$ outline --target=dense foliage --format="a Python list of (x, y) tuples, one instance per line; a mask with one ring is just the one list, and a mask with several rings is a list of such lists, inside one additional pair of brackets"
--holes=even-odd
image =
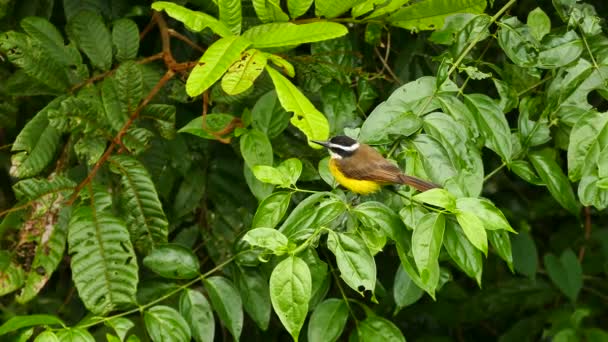
[[(608, 39), (602, 19), (608, 12), (604, 2), (485, 0), (185, 0), (174, 3), (121, 0), (0, 1), (0, 294), (0, 339), (48, 341), (183, 341), (242, 340), (375, 341), (466, 341), (607, 340), (608, 268), (608, 113)], [(329, 174), (327, 153), (309, 141), (344, 134), (372, 145), (410, 174), (443, 186), (420, 194), (407, 187), (388, 187), (373, 195), (359, 196), (342, 189)]]

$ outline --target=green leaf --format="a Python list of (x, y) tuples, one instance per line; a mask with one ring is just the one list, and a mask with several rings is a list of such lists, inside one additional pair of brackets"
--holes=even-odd
[(372, 315), (360, 322), (357, 326), (358, 341), (363, 342), (381, 341), (402, 342), (406, 341), (403, 335), (397, 326), (393, 323), (379, 316)]
[(86, 330), (81, 328), (66, 328), (68, 329), (63, 329), (57, 332), (56, 336), (59, 341), (70, 341), (95, 342), (95, 338)]
[(498, 255), (507, 263), (513, 273), (513, 258), (511, 241), (508, 232), (503, 230), (498, 231), (487, 231), (489, 241)]
[(243, 304), (245, 310), (261, 330), (267, 331), (271, 314), (271, 304), (269, 287), (267, 278), (261, 274), (257, 268), (243, 268), (239, 267), (239, 272), (235, 275), (236, 282)]
[(68, 21), (67, 30), (69, 36), (87, 56), (94, 67), (104, 71), (110, 69), (112, 62), (112, 38), (109, 30), (106, 26), (101, 15), (90, 11), (82, 11)]
[(123, 222), (108, 212), (95, 210), (84, 205), (73, 210), (69, 225), (68, 242), (71, 261), (72, 276), (80, 297), (87, 309), (96, 314), (104, 314), (119, 308), (134, 304), (138, 280), (138, 266), (127, 228)]
[(486, 0), (427, 0), (404, 7), (387, 17), (391, 25), (415, 31), (436, 29), (442, 27), (446, 18), (451, 15), (458, 13), (483, 13), (486, 7)]
[(225, 24), (226, 28), (227, 26), (233, 34), (238, 35), (241, 33), (241, 24), (242, 20), (241, 5), (241, 0), (219, 0), (217, 4), (219, 8), (219, 18), (221, 22)]
[(229, 36), (218, 40), (208, 47), (196, 66), (192, 70), (186, 84), (186, 91), (189, 96), (194, 97), (200, 95), (215, 83), (229, 68), (232, 64), (240, 58), (241, 54), (251, 43), (241, 36)]
[(162, 137), (166, 139), (171, 140), (175, 137), (175, 130), (176, 108), (174, 105), (158, 104), (149, 104), (143, 108), (139, 116), (140, 118), (153, 120), (155, 125), (159, 132)]
[(312, 4), (314, 0), (288, 0), (287, 3), (288, 11), (292, 19), (298, 18), (306, 13)]
[(470, 212), (464, 211), (458, 211), (456, 214), (456, 218), (458, 222), (462, 228), (467, 239), (478, 249), (487, 255), (487, 235), (482, 222), (476, 215)]
[(16, 331), (23, 328), (36, 326), (60, 325), (66, 327), (62, 320), (57, 317), (52, 315), (36, 314), (37, 315), (17, 316), (12, 317), (5, 322), (0, 326), (0, 336), (12, 332)]
[[(219, 132), (232, 122), (234, 118), (232, 115), (226, 114), (211, 113), (204, 116), (200, 116), (192, 120), (187, 124), (177, 131), (180, 132), (189, 133), (198, 136), (202, 138), (214, 140), (218, 138), (211, 133), (215, 132)], [(205, 120), (203, 125), (203, 119)]]
[(373, 257), (364, 241), (356, 235), (349, 233), (337, 233), (330, 231), (328, 236), (327, 243), (328, 248), (334, 253), (340, 274), (341, 278), (354, 290), (363, 295), (365, 290), (374, 292), (376, 281), (376, 265)]
[(302, 172), (302, 163), (299, 159), (295, 158), (290, 158), (283, 161), (277, 168), (281, 173), (285, 179), (289, 180), (289, 184), (295, 184), (300, 177)]
[(184, 289), (179, 300), (179, 311), (181, 315), (187, 322), (193, 337), (196, 342), (213, 342), (215, 331), (215, 323), (213, 313), (211, 306), (204, 295), (197, 291), (189, 289)]
[(514, 160), (510, 165), (511, 170), (521, 178), (529, 183), (536, 185), (544, 185), (543, 181), (541, 180), (532, 167), (530, 163), (524, 160)]
[(200, 265), (197, 258), (191, 250), (181, 245), (175, 244), (165, 244), (154, 249), (142, 260), (145, 266), (163, 277), (171, 279), (191, 279), (198, 276)]
[(567, 249), (562, 254), (559, 259), (551, 253), (544, 256), (544, 263), (549, 276), (553, 282), (572, 302), (576, 302), (579, 293), (583, 285), (582, 272), (582, 268), (575, 254), (571, 249)]
[(333, 18), (337, 17), (346, 12), (356, 5), (365, 1), (366, 0), (315, 0), (315, 14), (318, 16), (323, 16), (327, 18)]
[(250, 245), (267, 249), (278, 255), (284, 254), (286, 250), (288, 245), (288, 241), (287, 237), (280, 232), (274, 229), (270, 228), (255, 228), (250, 230), (244, 235), (242, 239), (250, 244)]
[(258, 17), (263, 23), (276, 22), (288, 21), (289, 19), (288, 15), (283, 12), (281, 8), (280, 0), (252, 0), (253, 6), (256, 13)]
[(64, 97), (58, 97), (37, 113), (23, 128), (14, 140), (11, 151), (15, 153), (12, 157), (12, 166), (10, 171), (12, 176), (22, 178), (34, 176), (42, 171), (54, 158), (61, 136), (61, 132), (51, 125), (48, 118), (48, 112), (59, 108), (60, 104)]
[(317, 22), (297, 25), (292, 23), (272, 23), (254, 26), (243, 33), (243, 37), (251, 42), (253, 48), (262, 49), (285, 47), (292, 47), (300, 44), (316, 42), (327, 40), (343, 36), (348, 33), (348, 29), (342, 24), (331, 22), (319, 21)]
[(456, 207), (456, 198), (450, 193), (446, 189), (436, 188), (418, 194), (413, 197), (414, 200), (417, 201), (437, 206), (444, 208), (449, 211), (453, 211)]
[(533, 37), (540, 41), (546, 35), (550, 32), (551, 28), (551, 23), (550, 19), (547, 15), (541, 8), (537, 7), (528, 14), (527, 20), (527, 24)]
[(70, 65), (74, 66), (82, 63), (80, 55), (72, 45), (65, 46), (63, 37), (57, 28), (45, 18), (34, 16), (29, 16), (20, 21), (20, 25), (27, 34), (40, 44), (40, 48), (44, 50), (52, 58), (57, 62), (66, 66)]
[[(404, 5), (408, 3), (411, 0), (391, 0), (388, 2), (375, 0), (374, 3), (377, 4), (381, 4), (384, 6), (377, 6), (375, 10), (368, 16), (364, 19), (370, 19), (379, 17), (388, 14), (392, 13), (399, 9)], [(353, 17), (355, 17), (354, 13), (355, 9), (353, 9)]]
[(263, 165), (255, 165), (252, 170), (256, 178), (262, 182), (272, 184), (278, 185), (282, 187), (287, 187), (290, 185), (289, 180), (279, 169), (271, 166)]
[(126, 61), (120, 65), (116, 72), (115, 78), (115, 82), (118, 100), (119, 100), (122, 113), (126, 114), (127, 116), (131, 116), (138, 106), (144, 96), (143, 83), (143, 76), (141, 66), (132, 61)]
[(298, 234), (308, 234), (313, 229), (327, 225), (342, 214), (346, 209), (346, 205), (340, 197), (332, 193), (318, 193), (310, 196), (299, 203), (291, 212), (278, 230), (284, 234), (290, 239), (304, 236), (298, 236)]
[(349, 313), (348, 305), (344, 300), (335, 298), (329, 298), (322, 302), (316, 307), (311, 316), (309, 322), (307, 335), (308, 341), (322, 341), (333, 342), (338, 340), (344, 329)]
[[(423, 169), (431, 180), (439, 184), (444, 184), (458, 175), (458, 171), (450, 159), (448, 152), (440, 142), (431, 136), (426, 134), (417, 134), (415, 138), (411, 141), (411, 144), (417, 153), (413, 153), (416, 157), (421, 159)], [(406, 173), (416, 174), (412, 171), (416, 171), (416, 164), (410, 163), (410, 169), (406, 169)], [(408, 156), (408, 152), (406, 152), (402, 155)], [(402, 157), (409, 162), (408, 157)]]
[(288, 112), (284, 110), (279, 101), (275, 90), (273, 90), (263, 95), (255, 104), (251, 112), (252, 118), (252, 126), (261, 131), (269, 137), (267, 138), (275, 138), (288, 127), (290, 116)]
[(267, 136), (259, 130), (253, 129), (243, 135), (240, 140), (240, 147), (241, 153), (246, 164), (251, 168), (255, 167), (257, 165), (273, 165), (273, 155), (272, 146)]
[(157, 1), (152, 4), (152, 9), (159, 11), (164, 11), (171, 17), (183, 23), (190, 30), (194, 32), (198, 32), (203, 30), (208, 27), (215, 33), (222, 37), (232, 36), (231, 30), (222, 22), (213, 17), (202, 12), (190, 10), (174, 3), (162, 1)]
[(317, 149), (322, 147), (312, 143), (309, 140), (327, 140), (329, 133), (329, 123), (323, 114), (317, 110), (314, 106), (292, 83), (278, 72), (271, 68), (265, 67), (271, 77), (276, 89), (279, 100), (286, 111), (295, 113), (289, 121), (306, 135), (310, 146)]
[(362, 223), (362, 224), (371, 228), (377, 227), (383, 230), (386, 234), (394, 240), (405, 228), (404, 224), (398, 215), (393, 210), (383, 203), (372, 201), (367, 201), (356, 206), (352, 211)]
[(305, 320), (308, 310), (308, 305), (311, 295), (311, 276), (310, 271), (306, 263), (301, 259), (295, 256), (290, 256), (279, 263), (274, 269), (270, 277), (270, 296), (273, 308), (283, 325), (295, 341), (298, 341), (298, 337)]
[(219, 276), (214, 276), (205, 279), (204, 284), (208, 292), (211, 302), (219, 317), (222, 323), (229, 331), (236, 340), (239, 340), (243, 326), (243, 319), (242, 302), (239, 293), (231, 281), (226, 278)]
[(120, 62), (136, 58), (139, 48), (139, 30), (137, 24), (132, 20), (123, 18), (118, 20), (114, 21), (112, 29), (112, 40), (113, 44), (116, 49), (116, 59)]
[(144, 320), (146, 329), (152, 341), (156, 342), (167, 341), (188, 341), (191, 337), (191, 332), (187, 322), (176, 310), (168, 306), (160, 305), (156, 305), (144, 312)]
[(315, 249), (309, 248), (299, 255), (305, 261), (309, 268), (311, 275), (312, 282), (311, 297), (309, 303), (309, 310), (314, 309), (326, 296), (329, 290), (331, 281), (331, 277), (329, 272), (329, 268), (326, 262), (322, 261), (319, 257)]
[(146, 252), (159, 244), (166, 243), (168, 234), (168, 222), (165, 215), (153, 182), (148, 172), (140, 162), (133, 158), (125, 155), (117, 155), (110, 157), (111, 170), (116, 173), (121, 175), (122, 197), (128, 210), (126, 222), (130, 232), (131, 238), (134, 242), (138, 250)]
[(579, 205), (576, 199), (570, 183), (560, 167), (554, 159), (554, 154), (549, 150), (546, 149), (538, 151), (530, 152), (528, 156), (534, 168), (538, 173), (540, 177), (546, 185), (549, 191), (556, 200), (561, 205), (574, 215), (579, 215), (580, 210)]
[(565, 66), (577, 60), (583, 51), (583, 42), (582, 40), (575, 31), (569, 31), (562, 35), (550, 35), (544, 38), (542, 48), (538, 55), (537, 65), (539, 68), (552, 69)]
[(436, 286), (439, 275), (439, 261), (438, 263), (439, 253), (442, 245), (445, 226), (445, 218), (443, 214), (429, 213), (422, 217), (414, 231), (412, 238), (412, 253), (420, 274), (422, 282), (426, 283), (431, 287)]
[(330, 156), (326, 156), (326, 157), (320, 160), (318, 166), (318, 171), (319, 175), (327, 184), (331, 186), (332, 189), (335, 189), (339, 184), (335, 179), (331, 173), (330, 169), (329, 168), (329, 161), (331, 157)]
[(285, 59), (275, 54), (266, 53), (266, 57), (277, 67), (285, 74), (290, 77), (294, 77), (295, 75), (295, 70), (293, 65)]
[(536, 64), (538, 48), (530, 29), (519, 21), (517, 17), (507, 17), (509, 18), (504, 18), (497, 22), (499, 28), (497, 32), (498, 38), (498, 43), (509, 59), (517, 65), (521, 67), (531, 67)]
[(259, 205), (252, 222), (252, 228), (266, 227), (273, 228), (279, 223), (287, 211), (291, 197), (291, 192), (276, 192), (264, 199)]
[(577, 181), (582, 178), (585, 167), (588, 163), (587, 161), (594, 150), (604, 148), (598, 144), (600, 141), (604, 141), (608, 135), (608, 116), (604, 113), (600, 113), (592, 110), (585, 113), (577, 120), (570, 133), (567, 156), (568, 171), (568, 175), (571, 181)]
[(0, 297), (15, 291), (23, 287), (24, 283), (24, 279), (26, 275), (24, 270), (21, 265), (14, 262), (10, 262), (8, 259), (10, 258), (7, 252), (3, 251), (0, 253), (5, 254), (6, 252), (6, 261), (9, 265), (2, 265), (1, 269), (2, 269), (3, 280), (0, 283)]
[(460, 211), (467, 211), (475, 215), (482, 221), (483, 225), (486, 230), (506, 230), (511, 232), (515, 232), (506, 219), (501, 211), (497, 208), (494, 205), (491, 201), (483, 198), (473, 198), (468, 197), (464, 198), (458, 198), (456, 201), (456, 205)]
[(512, 144), (510, 134), (510, 129), (508, 123), (504, 114), (498, 105), (488, 96), (480, 94), (465, 95), (465, 103), (474, 115), (478, 127), (482, 136), (486, 139), (485, 146), (497, 153), (507, 164), (511, 162), (512, 148)]
[(512, 242), (512, 246), (513, 266), (517, 272), (526, 276), (531, 279), (535, 279), (538, 266), (538, 254), (535, 242), (530, 234), (525, 231), (521, 231), (518, 235), (514, 236)]
[(135, 326), (134, 322), (127, 318), (121, 317), (116, 317), (108, 320), (104, 323), (107, 327), (111, 327), (115, 331), (119, 338), (119, 341), (124, 341), (127, 334), (129, 330), (130, 330)]
[(49, 330), (46, 330), (38, 335), (34, 341), (37, 342), (60, 342), (60, 341), (55, 333)]
[[(465, 272), (470, 277), (476, 280), (478, 285), (481, 287), (481, 279), (483, 268), (483, 261), (481, 252), (468, 240), (463, 230), (455, 221), (447, 219), (443, 243), (449, 255), (459, 268)], [(491, 234), (495, 232), (487, 232)]]
[(236, 95), (244, 92), (249, 89), (254, 85), (254, 81), (260, 76), (267, 64), (267, 55), (260, 51), (255, 49), (250, 49), (241, 54), (241, 58), (232, 64), (222, 79), (221, 84), (223, 90), (230, 95)]
[(395, 302), (396, 306), (394, 313), (395, 316), (401, 309), (417, 302), (421, 298), (424, 293), (424, 291), (413, 282), (411, 278), (402, 266), (400, 265), (397, 270), (394, 281), (393, 290), (393, 298)]

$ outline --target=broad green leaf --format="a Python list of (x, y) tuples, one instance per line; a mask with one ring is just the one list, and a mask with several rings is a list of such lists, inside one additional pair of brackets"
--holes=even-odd
[(538, 254), (535, 242), (530, 234), (526, 231), (521, 231), (519, 234), (514, 236), (512, 242), (512, 246), (513, 266), (517, 272), (526, 276), (531, 279), (535, 279), (538, 266)]
[(152, 4), (152, 9), (159, 11), (164, 11), (171, 17), (183, 23), (190, 31), (198, 32), (203, 30), (208, 27), (215, 33), (222, 37), (227, 37), (232, 35), (231, 30), (222, 22), (213, 17), (202, 12), (190, 10), (184, 7), (171, 2), (157, 1)]
[[(417, 157), (420, 158), (424, 170), (430, 179), (431, 180), (438, 184), (443, 184), (458, 175), (458, 171), (452, 162), (448, 153), (444, 146), (436, 139), (429, 135), (425, 134), (417, 134), (415, 138), (409, 143), (417, 153)], [(410, 162), (406, 151), (405, 153), (400, 155), (406, 162)], [(411, 169), (406, 169), (406, 173), (415, 174)], [(414, 163), (409, 163), (410, 167), (414, 166)]]
[(599, 146), (599, 142), (606, 142), (608, 135), (608, 115), (594, 111), (589, 111), (584, 114), (576, 123), (572, 129), (570, 134), (567, 157), (568, 165), (568, 175), (571, 181), (577, 181), (582, 178), (584, 169), (591, 153), (595, 147), (603, 148), (603, 146)]
[(486, 7), (486, 0), (427, 0), (404, 7), (387, 17), (391, 25), (415, 31), (436, 29), (442, 27), (446, 18), (451, 15), (458, 13), (483, 13)]
[(295, 70), (293, 65), (285, 59), (279, 56), (279, 55), (267, 53), (266, 56), (268, 59), (270, 61), (277, 67), (285, 74), (290, 77), (294, 77), (295, 75)]
[(466, 211), (458, 211), (456, 214), (456, 218), (459, 224), (463, 230), (465, 235), (470, 242), (478, 249), (487, 255), (487, 235), (482, 222), (476, 215), (470, 212)]
[(507, 82), (501, 80), (494, 77), (492, 80), (500, 96), (500, 100), (498, 105), (504, 113), (507, 113), (518, 106), (519, 97), (517, 92), (515, 88)]
[(163, 277), (171, 279), (191, 279), (198, 276), (200, 265), (196, 256), (191, 250), (181, 245), (175, 244), (165, 244), (153, 249), (142, 261), (145, 266)]
[(33, 341), (36, 342), (60, 342), (60, 341), (56, 334), (49, 330), (47, 330), (37, 335), (35, 340)]
[(0, 326), (0, 336), (12, 332), (16, 331), (23, 328), (35, 326), (39, 326), (58, 325), (65, 326), (62, 320), (55, 316), (51, 315), (39, 314), (34, 315), (20, 316), (15, 316), (10, 318)]
[(288, 127), (290, 115), (284, 110), (279, 101), (277, 96), (276, 91), (272, 90), (263, 95), (255, 104), (251, 112), (252, 118), (251, 126), (266, 134), (270, 138), (274, 138), (280, 134), (284, 130)]
[(181, 315), (187, 322), (193, 337), (196, 342), (213, 342), (215, 333), (215, 322), (211, 306), (204, 295), (197, 291), (189, 289), (184, 289), (179, 300), (179, 311)]
[(528, 156), (534, 168), (538, 173), (540, 177), (546, 185), (549, 191), (559, 204), (574, 215), (579, 215), (579, 205), (576, 199), (570, 183), (560, 167), (555, 160), (554, 154), (549, 150), (545, 149), (538, 151), (530, 152)]
[[(334, 80), (321, 88), (321, 93), (322, 109), (328, 120), (330, 127), (330, 136), (341, 134), (344, 128), (352, 128), (359, 127), (362, 121), (357, 112), (357, 104), (355, 91), (349, 84), (342, 84)], [(317, 45), (325, 45), (323, 42)]]
[(134, 59), (137, 55), (139, 48), (139, 30), (137, 24), (131, 19), (122, 18), (113, 22), (112, 33), (112, 39), (113, 45), (116, 49), (116, 58), (120, 63), (130, 59)]
[(329, 272), (329, 268), (326, 262), (322, 261), (319, 257), (315, 249), (309, 248), (304, 251), (305, 252), (298, 254), (307, 264), (311, 274), (312, 285), (311, 288), (311, 297), (309, 303), (309, 310), (313, 310), (326, 296), (330, 288), (331, 279), (331, 275)]
[(278, 255), (285, 253), (288, 243), (287, 237), (277, 230), (270, 228), (255, 228), (250, 230), (244, 235), (242, 239), (250, 244), (250, 245), (270, 250), (274, 253)]
[(528, 14), (527, 19), (527, 24), (533, 37), (540, 41), (546, 35), (550, 32), (551, 28), (551, 23), (550, 19), (547, 15), (541, 8), (537, 7)]
[(226, 27), (228, 27), (233, 34), (238, 35), (241, 33), (241, 24), (242, 20), (241, 5), (241, 0), (219, 0), (217, 4), (219, 8), (219, 18), (222, 23), (224, 23)]
[(144, 312), (144, 321), (146, 329), (152, 341), (156, 342), (167, 341), (189, 341), (191, 337), (191, 332), (187, 322), (176, 310), (168, 306), (160, 305), (156, 305)]
[(111, 170), (116, 173), (121, 175), (121, 182), (122, 190), (121, 195), (125, 202), (124, 203), (128, 211), (126, 222), (130, 232), (131, 238), (134, 242), (137, 249), (146, 252), (159, 244), (166, 243), (168, 235), (168, 222), (163, 210), (156, 190), (153, 182), (148, 172), (140, 162), (133, 158), (125, 155), (115, 155), (110, 158)]
[[(462, 229), (457, 223), (449, 219), (446, 222), (446, 226), (443, 243), (449, 255), (459, 268), (465, 272), (470, 277), (476, 280), (478, 285), (481, 287), (481, 279), (483, 268), (483, 261), (481, 252), (469, 242)], [(487, 232), (490, 234), (495, 232)]]
[[(388, 14), (390, 14), (401, 8), (401, 7), (406, 4), (411, 0), (391, 0), (387, 2), (382, 0), (383, 1), (374, 0), (373, 2), (376, 4), (381, 4), (384, 6), (377, 6), (375, 10), (369, 15), (365, 19), (369, 20), (375, 18)], [(353, 8), (353, 17), (355, 17), (354, 10)]]
[(571, 249), (567, 249), (562, 254), (559, 259), (551, 253), (544, 256), (544, 261), (545, 267), (549, 276), (553, 282), (572, 302), (576, 302), (579, 293), (583, 285), (582, 272), (582, 268), (575, 254)]
[(242, 135), (240, 141), (240, 147), (241, 153), (246, 164), (251, 168), (255, 167), (257, 165), (273, 165), (273, 155), (272, 146), (267, 136), (259, 130), (253, 129)]
[(314, 0), (288, 0), (287, 3), (288, 11), (292, 19), (298, 18), (306, 13), (312, 4)]
[(116, 317), (108, 320), (104, 323), (106, 326), (110, 327), (115, 331), (119, 338), (119, 341), (124, 341), (127, 334), (135, 325), (134, 322), (127, 318), (121, 317)]
[(228, 126), (234, 119), (233, 115), (226, 114), (212, 113), (204, 116), (200, 116), (192, 120), (178, 131), (179, 132), (189, 133), (198, 136), (202, 138), (214, 140), (218, 138), (212, 133), (220, 132)]
[(138, 266), (127, 228), (123, 221), (105, 211), (94, 210), (86, 206), (81, 206), (73, 210), (69, 225), (68, 242), (71, 261), (72, 276), (79, 295), (87, 309), (96, 314), (104, 314), (122, 307), (134, 304), (138, 280)]
[(175, 137), (175, 127), (176, 113), (177, 109), (174, 105), (158, 104), (151, 104), (144, 107), (139, 116), (140, 118), (153, 120), (155, 125), (159, 132), (162, 137), (166, 139), (171, 140)]
[(482, 136), (486, 139), (485, 146), (497, 153), (507, 164), (511, 162), (512, 148), (512, 144), (510, 136), (510, 129), (508, 123), (504, 114), (500, 108), (492, 99), (485, 95), (480, 94), (465, 95), (465, 102), (475, 117), (476, 122)]
[(117, 70), (115, 76), (115, 82), (118, 100), (119, 100), (122, 112), (128, 116), (131, 116), (138, 106), (140, 101), (144, 97), (143, 82), (143, 73), (140, 65), (137, 64), (133, 61), (128, 61), (121, 64)]
[(252, 228), (266, 227), (273, 228), (280, 222), (287, 211), (291, 197), (291, 192), (276, 192), (264, 199), (259, 205), (252, 222)]
[(301, 92), (287, 79), (278, 72), (271, 68), (265, 67), (271, 77), (276, 89), (278, 97), (283, 107), (289, 112), (293, 112), (294, 114), (290, 121), (295, 126), (303, 132), (307, 137), (309, 141), (309, 145), (315, 148), (322, 148), (319, 145), (310, 143), (310, 140), (327, 140), (329, 133), (329, 125), (327, 120)]
[(12, 166), (10, 172), (13, 177), (25, 178), (33, 176), (39, 173), (51, 162), (55, 155), (61, 136), (61, 132), (51, 125), (48, 118), (48, 111), (58, 109), (64, 97), (58, 97), (37, 113), (23, 128), (14, 140), (11, 150), (14, 154), (11, 159)]
[(251, 42), (253, 48), (264, 49), (282, 47), (292, 47), (300, 44), (309, 43), (327, 40), (343, 36), (348, 33), (348, 29), (340, 23), (320, 21), (318, 22), (297, 25), (292, 23), (272, 23), (254, 26), (243, 33), (243, 37)]
[(318, 16), (323, 16), (327, 18), (333, 18), (337, 17), (346, 12), (356, 5), (365, 1), (366, 0), (315, 0), (315, 14)]
[(384, 341), (405, 342), (405, 339), (402, 333), (395, 324), (379, 316), (373, 315), (358, 323), (356, 333), (357, 331), (358, 341), (363, 342)]
[(252, 168), (253, 173), (258, 180), (265, 183), (273, 184), (278, 185), (282, 187), (287, 187), (290, 185), (289, 180), (279, 169), (271, 166), (263, 165), (257, 165)]
[(413, 197), (414, 200), (425, 203), (441, 207), (446, 209), (449, 211), (453, 211), (456, 207), (456, 198), (450, 193), (446, 189), (436, 188), (418, 194)]
[(544, 38), (542, 48), (538, 55), (537, 65), (539, 68), (552, 69), (567, 65), (579, 58), (583, 51), (583, 42), (582, 40), (575, 31), (569, 31), (562, 35), (550, 35)]
[(301, 259), (295, 256), (290, 256), (279, 263), (274, 269), (270, 277), (269, 288), (270, 286), (270, 296), (273, 308), (283, 325), (295, 341), (298, 341), (298, 337), (305, 320), (308, 310), (308, 306), (311, 295), (311, 273), (306, 263)]
[(280, 171), (284, 178), (289, 180), (289, 184), (295, 184), (300, 177), (302, 172), (302, 163), (299, 159), (295, 158), (290, 158), (284, 161), (276, 168)]
[(300, 234), (306, 235), (311, 233), (311, 230), (327, 225), (342, 214), (346, 209), (346, 205), (341, 198), (334, 194), (325, 192), (314, 194), (301, 201), (291, 212), (278, 230), (291, 239), (296, 238), (305, 238), (304, 236), (300, 236)]
[(196, 66), (192, 70), (186, 84), (186, 91), (189, 96), (194, 97), (199, 95), (206, 91), (212, 85), (228, 70), (233, 63), (239, 59), (241, 54), (251, 43), (241, 36), (229, 36), (218, 40), (208, 47)]
[[(25, 279), (26, 274), (22, 266), (14, 262), (8, 261), (9, 257), (7, 252), (7, 261), (8, 265), (2, 265), (2, 271), (3, 279), (0, 283), (0, 297), (15, 291), (23, 287)], [(2, 251), (3, 254), (6, 251)], [(32, 274), (30, 271), (30, 275)]]
[(281, 7), (280, 0), (252, 0), (253, 6), (258, 18), (264, 23), (289, 21), (289, 16), (283, 12)]
[(443, 214), (429, 213), (421, 218), (412, 236), (412, 253), (422, 281), (430, 286), (435, 286), (439, 277), (439, 266), (438, 259), (443, 239), (445, 227), (445, 218)]
[(73, 45), (65, 46), (64, 39), (58, 29), (50, 22), (46, 19), (38, 16), (29, 16), (20, 21), (20, 25), (27, 34), (40, 44), (40, 48), (46, 52), (49, 56), (57, 62), (66, 66), (72, 65), (73, 68), (82, 63), (81, 57)]
[(337, 233), (330, 231), (328, 236), (327, 243), (328, 247), (336, 257), (336, 262), (340, 271), (341, 278), (354, 290), (364, 296), (364, 291), (368, 290), (373, 293), (375, 289), (376, 279), (376, 265), (373, 257), (364, 241), (357, 236), (349, 233)]
[(460, 211), (467, 211), (475, 215), (482, 221), (483, 225), (486, 230), (506, 230), (511, 232), (515, 232), (506, 219), (501, 211), (497, 208), (494, 205), (491, 201), (483, 198), (476, 198), (465, 197), (456, 199), (456, 205)]
[(243, 307), (259, 328), (264, 331), (268, 329), (271, 313), (271, 304), (268, 280), (265, 276), (261, 274), (257, 268), (240, 268), (235, 277), (236, 284), (243, 302)]
[(267, 58), (265, 54), (258, 50), (254, 49), (250, 49), (241, 54), (241, 58), (234, 62), (223, 77), (221, 83), (222, 88), (228, 95), (236, 95), (244, 92), (253, 86), (255, 81), (262, 73), (267, 63)]
[(371, 228), (377, 227), (383, 230), (386, 234), (388, 236), (395, 239), (405, 227), (399, 216), (393, 210), (383, 203), (372, 201), (367, 201), (356, 206), (352, 211), (362, 223), (362, 224)]
[(514, 160), (510, 165), (511, 170), (517, 175), (521, 178), (529, 183), (536, 185), (544, 185), (543, 181), (539, 177), (534, 170), (532, 166), (529, 162), (522, 160)]
[(239, 340), (243, 326), (243, 317), (242, 302), (239, 293), (231, 281), (221, 276), (214, 276), (205, 279), (204, 284), (212, 303), (213, 307), (217, 313), (222, 323), (228, 330), (231, 333), (235, 340)]
[(335, 179), (331, 173), (330, 169), (329, 168), (329, 164), (330, 156), (326, 156), (326, 157), (320, 160), (318, 166), (318, 171), (320, 176), (327, 184), (331, 186), (332, 189), (335, 189), (339, 184)]
[(402, 266), (400, 265), (397, 270), (394, 281), (393, 290), (393, 298), (395, 302), (396, 306), (393, 314), (396, 315), (401, 309), (417, 302), (421, 298), (424, 293), (424, 291), (413, 282), (411, 278)]
[(88, 11), (82, 11), (68, 21), (67, 32), (70, 37), (87, 56), (94, 67), (104, 71), (110, 69), (112, 62), (112, 38), (109, 30), (106, 26), (102, 17), (100, 14)]
[(498, 38), (498, 43), (509, 59), (518, 66), (523, 67), (531, 67), (535, 65), (537, 61), (538, 44), (533, 37), (529, 28), (521, 23), (516, 16), (504, 18), (497, 22), (499, 28), (497, 32)]
[(60, 330), (56, 333), (57, 339), (60, 341), (64, 341), (95, 342), (95, 338), (86, 330), (82, 328), (68, 328)]
[(509, 232), (504, 230), (500, 230), (498, 231), (487, 231), (489, 241), (498, 255), (505, 261), (513, 273), (513, 258), (512, 247)]
[(349, 309), (347, 304), (343, 299), (329, 298), (319, 304), (312, 313), (308, 326), (308, 331), (307, 333), (308, 341), (322, 341), (333, 342), (338, 340), (344, 329), (349, 313)]
[(102, 103), (105, 114), (105, 121), (108, 122), (112, 129), (117, 132), (122, 128), (127, 121), (130, 114), (124, 111), (124, 95), (119, 92), (116, 79), (115, 77), (107, 77), (101, 83), (100, 88), (102, 99)]

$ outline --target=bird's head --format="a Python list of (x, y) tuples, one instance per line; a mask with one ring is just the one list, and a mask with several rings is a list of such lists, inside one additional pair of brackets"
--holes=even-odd
[(353, 155), (358, 149), (360, 145), (356, 140), (349, 137), (340, 135), (333, 137), (327, 141), (321, 141), (311, 140), (315, 143), (325, 147), (329, 150), (331, 157), (337, 159), (341, 159), (349, 157)]

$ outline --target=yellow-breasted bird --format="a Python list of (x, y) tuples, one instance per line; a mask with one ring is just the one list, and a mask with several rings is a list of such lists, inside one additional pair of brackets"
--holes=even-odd
[(344, 187), (358, 194), (369, 194), (378, 191), (383, 185), (392, 184), (404, 184), (415, 188), (420, 191), (426, 191), (433, 188), (438, 188), (439, 186), (430, 182), (414, 177), (406, 175), (395, 165), (387, 160), (378, 152), (373, 148), (368, 145), (359, 142), (347, 136), (336, 136), (327, 141), (312, 141), (315, 143), (323, 146), (327, 148), (331, 156), (329, 164), (330, 171), (336, 180)]

